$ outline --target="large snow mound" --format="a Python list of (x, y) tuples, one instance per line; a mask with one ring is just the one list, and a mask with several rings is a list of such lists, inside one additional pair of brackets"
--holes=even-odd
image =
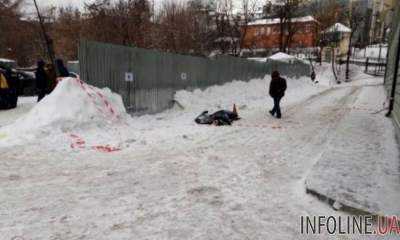
[(113, 93), (108, 88), (100, 89), (89, 85), (75, 78), (65, 78), (59, 83), (52, 93), (45, 97), (37, 104), (25, 115), (19, 119), (14, 124), (7, 126), (14, 131), (27, 131), (42, 130), (47, 127), (74, 127), (94, 122), (99, 123), (107, 123), (122, 119), (126, 114), (122, 99), (120, 95)]
[[(237, 80), (220, 85), (211, 86), (205, 89), (196, 89), (192, 91), (182, 90), (178, 91), (175, 95), (175, 100), (186, 110), (199, 112), (205, 110), (216, 111), (214, 110), (226, 109), (231, 110), (234, 103), (240, 110), (247, 109), (265, 109), (272, 101), (268, 93), (271, 77), (267, 75), (262, 79), (253, 79), (248, 82)], [(308, 77), (302, 77), (300, 78), (287, 78), (287, 83), (288, 87), (284, 98), (281, 105), (285, 106), (301, 100), (322, 91), (326, 90), (325, 86), (314, 85)]]

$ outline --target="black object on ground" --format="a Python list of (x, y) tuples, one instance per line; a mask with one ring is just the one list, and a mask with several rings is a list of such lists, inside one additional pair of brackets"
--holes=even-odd
[(211, 125), (212, 124), (217, 126), (226, 125), (231, 125), (233, 121), (239, 120), (240, 119), (236, 111), (221, 110), (211, 114), (210, 114), (206, 111), (202, 112), (197, 118), (196, 116), (195, 122), (198, 124), (207, 124)]

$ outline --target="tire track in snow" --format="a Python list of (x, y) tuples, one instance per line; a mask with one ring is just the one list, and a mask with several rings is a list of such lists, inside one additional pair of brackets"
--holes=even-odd
[(300, 167), (304, 169), (309, 169), (313, 166), (325, 150), (333, 133), (334, 133), (339, 123), (350, 110), (349, 106), (350, 106), (356, 101), (357, 97), (361, 90), (361, 87), (351, 87), (347, 88), (334, 89), (319, 97), (323, 97), (330, 98), (339, 92), (342, 95), (333, 102), (329, 101), (327, 105), (321, 105), (316, 108), (312, 109), (312, 105), (315, 104), (319, 105), (323, 99), (317, 97), (310, 99), (299, 105), (292, 111), (296, 122), (301, 122), (303, 123), (296, 132), (287, 132), (291, 134), (294, 141), (291, 152), (294, 157), (300, 154), (306, 153), (309, 157), (307, 163), (302, 160), (302, 164), (296, 165), (296, 170)]

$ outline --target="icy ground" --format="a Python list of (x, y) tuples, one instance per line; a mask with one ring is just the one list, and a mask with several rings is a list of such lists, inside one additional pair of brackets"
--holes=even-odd
[[(385, 102), (383, 87), (375, 84), (382, 83), (382, 79), (372, 79), (359, 73), (355, 82), (334, 86), (327, 84), (323, 86), (311, 84), (308, 79), (288, 79), (288, 92), (283, 102), (283, 119), (277, 120), (266, 114), (272, 103), (265, 90), (270, 78), (254, 80), (248, 83), (238, 81), (210, 88), (204, 91), (178, 92), (176, 98), (184, 108), (177, 107), (156, 115), (128, 118), (121, 122), (115, 123), (108, 121), (69, 126), (52, 124), (50, 128), (45, 127), (37, 129), (33, 126), (26, 134), (21, 131), (14, 135), (0, 132), (1, 159), (0, 164), (0, 239), (97, 239), (306, 239), (337, 239), (338, 237), (323, 235), (300, 236), (300, 215), (346, 215), (346, 213), (334, 210), (328, 205), (305, 193), (305, 180), (313, 167), (323, 155), (345, 117), (353, 111), (365, 112), (365, 116), (382, 108), (375, 104)], [(192, 121), (203, 110), (213, 111), (223, 108), (231, 108), (234, 102), (238, 107), (242, 120), (229, 127), (199, 126)], [(2, 123), (19, 128), (15, 121), (17, 114), (11, 117), (1, 112), (0, 117)], [(111, 152), (97, 151), (89, 147), (98, 144), (111, 146), (119, 150)], [(391, 126), (389, 119), (378, 117), (378, 126)], [(71, 134), (82, 140), (78, 148), (71, 148), (76, 141)], [(395, 139), (389, 136), (387, 140), (395, 147)], [(343, 235), (340, 239), (351, 239)], [(322, 79), (326, 84), (332, 81)]]
[[(375, 110), (383, 107), (381, 102), (370, 100), (372, 95), (378, 99), (385, 99), (386, 93), (382, 90), (377, 91), (376, 87), (364, 87), (361, 93), (357, 94), (357, 98), (350, 100), (355, 102), (351, 107), (351, 111), (345, 114), (328, 144), (320, 160), (315, 164), (306, 180), (306, 187), (310, 190), (339, 202), (347, 206), (383, 216), (395, 215), (400, 216), (400, 177), (398, 148), (394, 140), (396, 131), (390, 121), (385, 121), (385, 116)], [(360, 91), (358, 87), (353, 91)], [(340, 109), (332, 109), (336, 111)]]
[(26, 113), (34, 106), (36, 102), (36, 98), (28, 97), (19, 97), (18, 102), (18, 108), (13, 109), (6, 111), (0, 111), (0, 127), (13, 123), (14, 121), (22, 115)]

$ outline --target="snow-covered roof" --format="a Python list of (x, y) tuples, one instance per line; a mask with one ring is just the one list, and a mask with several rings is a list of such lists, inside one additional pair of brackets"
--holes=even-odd
[(297, 57), (281, 52), (279, 52), (267, 58), (269, 60), (282, 62), (291, 63), (297, 62), (301, 62), (305, 64), (308, 64), (308, 62), (303, 59), (301, 59)]
[(326, 30), (325, 31), (326, 33), (339, 32), (346, 33), (350, 33), (351, 31), (352, 30), (348, 27), (340, 23), (335, 23), (334, 25), (330, 27)]
[(229, 42), (231, 43), (236, 42), (240, 39), (233, 37), (220, 37), (216, 39), (215, 38), (214, 42)]
[(7, 63), (15, 63), (15, 61), (10, 59), (2, 58), (0, 58), (0, 62)]
[[(266, 25), (279, 24), (280, 22), (280, 18), (275, 18), (271, 19), (259, 19), (248, 23), (248, 25)], [(317, 21), (314, 17), (310, 16), (303, 16), (305, 17), (301, 17), (293, 18), (292, 17), (291, 22), (317, 22)]]
[(246, 58), (249, 60), (260, 62), (266, 62), (267, 58), (251, 57), (253, 58)]
[(286, 60), (297, 59), (297, 58), (291, 55), (285, 54), (287, 53), (279, 52), (269, 57), (269, 59), (276, 60)]

